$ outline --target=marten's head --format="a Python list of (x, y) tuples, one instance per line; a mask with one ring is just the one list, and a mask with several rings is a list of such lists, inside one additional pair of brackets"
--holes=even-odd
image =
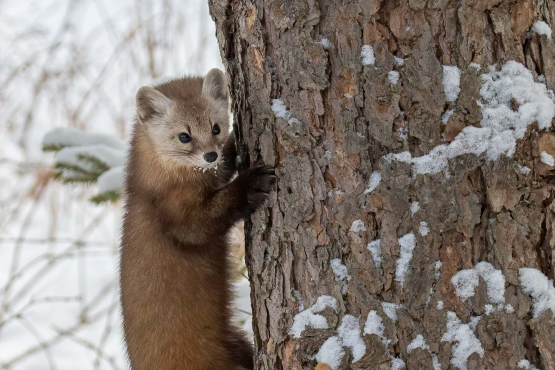
[(222, 148), (229, 134), (228, 97), (228, 91), (225, 76), (219, 69), (213, 69), (203, 78), (186, 78), (174, 80), (154, 87), (141, 87), (138, 91), (136, 97), (138, 121), (144, 125), (158, 155), (179, 165), (200, 168), (211, 168), (216, 167), (222, 158)]

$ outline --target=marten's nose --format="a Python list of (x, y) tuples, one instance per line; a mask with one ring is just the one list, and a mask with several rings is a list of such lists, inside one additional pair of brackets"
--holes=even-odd
[(215, 161), (217, 159), (218, 155), (216, 152), (209, 152), (204, 155), (204, 159), (208, 162), (210, 163)]

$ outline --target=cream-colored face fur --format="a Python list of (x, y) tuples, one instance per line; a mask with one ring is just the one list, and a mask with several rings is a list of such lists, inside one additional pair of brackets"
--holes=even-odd
[[(181, 165), (203, 168), (209, 168), (216, 167), (222, 158), (222, 148), (229, 134), (229, 120), (227, 111), (220, 109), (214, 104), (207, 102), (209, 104), (198, 104), (203, 106), (202, 111), (186, 112), (174, 106), (163, 116), (152, 118), (148, 125), (148, 131), (157, 151), (162, 158), (171, 160)], [(217, 159), (213, 162), (209, 162), (203, 157), (208, 153), (217, 153)], [(180, 139), (181, 134), (189, 135), (190, 141), (184, 144)], [(212, 132), (217, 125), (219, 129), (219, 135)]]
[[(223, 73), (218, 70), (212, 70), (206, 76), (203, 83), (202, 94), (193, 96), (185, 101), (173, 100), (167, 97), (157, 90), (150, 87), (142, 87), (137, 94), (137, 108), (139, 121), (147, 126), (147, 130), (157, 152), (161, 158), (171, 161), (179, 165), (203, 169), (216, 168), (222, 159), (223, 146), (229, 135), (229, 119), (228, 110), (227, 87)], [(217, 159), (210, 163), (205, 156), (209, 153), (217, 153)], [(183, 138), (188, 138), (188, 142), (183, 142)]]

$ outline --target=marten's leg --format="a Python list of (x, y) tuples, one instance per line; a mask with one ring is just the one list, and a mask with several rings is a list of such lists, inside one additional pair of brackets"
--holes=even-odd
[(244, 333), (243, 333), (238, 330), (230, 330), (226, 336), (226, 338), (224, 341), (224, 345), (228, 351), (234, 363), (238, 365), (242, 368), (250, 370), (254, 369), (253, 356), (253, 352), (251, 343), (249, 342)]

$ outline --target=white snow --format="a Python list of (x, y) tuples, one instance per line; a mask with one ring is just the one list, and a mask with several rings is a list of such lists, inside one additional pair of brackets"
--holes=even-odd
[(115, 190), (123, 188), (124, 184), (124, 174), (125, 170), (124, 166), (119, 166), (110, 169), (99, 176), (97, 181), (99, 193)]
[(395, 71), (390, 71), (388, 74), (388, 78), (389, 82), (393, 85), (397, 85), (400, 76), (399, 72)]
[(302, 299), (301, 292), (298, 290), (294, 289), (293, 292), (294, 295), (296, 300), (299, 307), (299, 310), (302, 311), (304, 310), (304, 307)]
[(456, 66), (451, 66), (443, 65), (443, 86), (447, 102), (455, 102), (457, 99), (460, 92), (460, 76), (461, 74), (459, 68)]
[(451, 281), (454, 286), (456, 290), (457, 295), (464, 301), (469, 298), (473, 296), (475, 288), (479, 285), (479, 278), (477, 272), (473, 269), (468, 269), (464, 270), (460, 270), (457, 274), (452, 277)]
[(468, 65), (469, 68), (473, 68), (479, 70), (481, 69), (481, 65), (477, 63), (473, 62)]
[(72, 147), (66, 146), (57, 153), (56, 159), (58, 163), (78, 166), (86, 170), (90, 170), (91, 171), (95, 169), (92, 163), (85, 160), (80, 159), (81, 156), (91, 157), (95, 157), (108, 166), (111, 167), (123, 166), (125, 163), (125, 151), (124, 151), (100, 144), (97, 145), (81, 146)]
[(397, 153), (390, 153), (386, 155), (383, 157), (388, 163), (392, 163), (392, 161), (398, 161), (407, 163), (411, 163), (412, 158), (410, 152), (408, 151), (403, 151), (405, 152)]
[(123, 151), (126, 149), (126, 145), (115, 137), (113, 136), (101, 134), (95, 134), (67, 128), (57, 128), (48, 132), (43, 138), (42, 142), (43, 146), (54, 146), (59, 148), (64, 147), (88, 146), (97, 145), (104, 145), (117, 150)]
[(407, 351), (408, 353), (412, 352), (412, 350), (419, 348), (426, 350), (430, 350), (429, 346), (426, 343), (422, 335), (418, 334), (414, 339), (407, 347)]
[(527, 360), (525, 359), (523, 359), (518, 362), (518, 367), (527, 370), (540, 370), (537, 368), (533, 365)]
[(555, 315), (555, 289), (553, 284), (553, 280), (549, 280), (543, 273), (536, 269), (532, 268), (521, 268), (519, 271), (519, 279), (525, 293), (529, 294), (532, 298), (533, 304), (533, 317), (537, 318), (544, 310), (551, 309), (553, 315)]
[(356, 317), (347, 314), (343, 318), (342, 322), (338, 330), (338, 335), (343, 345), (350, 348), (353, 358), (352, 362), (355, 363), (362, 358), (366, 350), (366, 346), (360, 334), (360, 330), (359, 321)]
[(472, 316), (471, 318), (471, 322), (468, 324), (470, 328), (474, 333), (475, 331), (477, 326), (481, 318), (481, 316)]
[(426, 236), (428, 235), (430, 230), (429, 229), (428, 225), (425, 221), (421, 221), (419, 227), (419, 231), (422, 236)]
[(333, 297), (324, 295), (319, 297), (314, 305), (294, 316), (294, 322), (289, 332), (289, 334), (297, 338), (300, 338), (303, 331), (309, 326), (316, 329), (325, 329), (329, 328), (327, 321), (325, 317), (317, 314), (329, 307), (333, 309), (337, 312), (337, 301)]
[(398, 305), (393, 303), (386, 302), (382, 302), (382, 308), (384, 312), (392, 321), (396, 321), (398, 317), (396, 311), (397, 309), (402, 307), (402, 305)]
[(480, 277), (485, 281), (487, 288), (487, 292), (488, 298), (491, 303), (500, 304), (504, 304), (505, 300), (504, 296), (505, 288), (505, 278), (501, 270), (495, 269), (490, 263), (482, 261), (477, 264), (474, 268)]
[(375, 60), (373, 48), (369, 45), (363, 45), (362, 48), (361, 52), (362, 64), (364, 66), (369, 65), (373, 65), (375, 64)]
[[(480, 92), (481, 98), (478, 103), (481, 107), (482, 115), (481, 127), (467, 126), (461, 131), (449, 145), (439, 145), (432, 149), (429, 154), (420, 157), (410, 158), (410, 152), (406, 158), (413, 166), (413, 173), (415, 177), (419, 174), (435, 174), (442, 171), (448, 176), (448, 160), (464, 154), (473, 154), (478, 156), (486, 152), (488, 160), (497, 160), (502, 154), (511, 157), (515, 154), (516, 141), (524, 136), (530, 124), (537, 122), (540, 130), (544, 130), (551, 127), (551, 122), (555, 114), (554, 93), (543, 84), (535, 82), (532, 73), (521, 64), (514, 61), (508, 61), (499, 72), (492, 67), (489, 72), (481, 75), (482, 85)], [(517, 111), (513, 111), (510, 104), (513, 100), (517, 102), (519, 106)], [(383, 157), (388, 160), (389, 155)]]
[(419, 202), (414, 201), (414, 202), (411, 203), (411, 208), (410, 206), (411, 213), (411, 217), (415, 215), (420, 209)]
[(505, 311), (508, 313), (514, 313), (514, 309), (512, 305), (511, 304), (507, 304), (505, 307)]
[(518, 165), (519, 169), (522, 174), (527, 175), (530, 173), (531, 169), (529, 167), (525, 166)]
[(381, 256), (381, 246), (380, 248), (381, 240), (379, 239), (372, 241), (367, 245), (367, 249), (371, 252), (374, 263), (376, 268), (380, 268), (382, 259)]
[(342, 281), (343, 283), (342, 290), (342, 294), (346, 294), (347, 292), (347, 286), (349, 280), (350, 282), (351, 278), (352, 277), (348, 274), (347, 267), (342, 263), (341, 259), (337, 258), (330, 261), (330, 264), (335, 275), (335, 280), (338, 281)]
[(435, 262), (434, 275), (435, 280), (438, 280), (440, 276), (441, 272), (442, 262), (439, 260), (438, 260)]
[(328, 365), (334, 370), (338, 369), (345, 354), (341, 341), (337, 336), (332, 336), (325, 341), (315, 357), (318, 363), (323, 363)]
[(437, 355), (436, 354), (432, 354), (432, 360), (433, 370), (442, 370), (442, 367), (439, 361), (439, 359)]
[(393, 358), (392, 356), (391, 361), (391, 370), (401, 370), (406, 369), (406, 366), (403, 360), (399, 358)]
[(532, 26), (532, 30), (536, 33), (540, 35), (545, 35), (549, 39), (551, 39), (552, 35), (552, 31), (550, 27), (546, 22), (542, 21), (535, 21), (533, 25)]
[(325, 363), (335, 370), (339, 367), (345, 354), (343, 347), (348, 347), (350, 350), (353, 357), (352, 362), (354, 363), (361, 359), (364, 355), (366, 350), (366, 346), (360, 334), (360, 328), (358, 320), (356, 317), (347, 314), (343, 318), (340, 326), (338, 329), (338, 335), (328, 338), (324, 343), (314, 358), (320, 363)]
[(351, 232), (357, 233), (361, 231), (366, 231), (366, 228), (362, 220), (354, 220), (351, 226), (350, 231)]
[(404, 59), (396, 56), (394, 56), (394, 62), (395, 66), (403, 66), (404, 64)]
[(330, 49), (332, 46), (331, 42), (326, 38), (323, 38), (320, 42), (320, 43), (324, 48), (325, 49)]
[(452, 348), (451, 364), (461, 370), (467, 370), (467, 358), (474, 353), (478, 353), (482, 357), (484, 354), (484, 350), (482, 347), (480, 342), (475, 335), (469, 324), (462, 324), (454, 312), (450, 311), (447, 314), (447, 331), (440, 340), (448, 342), (457, 342)]
[(442, 301), (438, 301), (436, 307), (436, 309), (441, 310), (444, 308), (444, 302)]
[(504, 296), (505, 288), (505, 277), (501, 271), (494, 268), (490, 263), (482, 261), (477, 264), (473, 269), (462, 270), (452, 277), (451, 281), (456, 289), (457, 294), (463, 301), (474, 295), (475, 289), (479, 283), (479, 276), (483, 279), (487, 287), (487, 294), (489, 302), (496, 304), (504, 304), (505, 300)]
[(396, 268), (396, 275), (395, 280), (400, 283), (401, 287), (404, 286), (405, 278), (406, 274), (408, 270), (409, 264), (412, 258), (413, 251), (416, 245), (416, 241), (413, 231), (401, 237), (398, 241), (400, 246), (400, 256), (397, 261)]
[(449, 119), (452, 115), (454, 113), (454, 109), (450, 109), (445, 111), (442, 117), (442, 123), (446, 125)]
[(331, 260), (330, 264), (335, 275), (335, 280), (337, 281), (341, 281), (345, 280), (349, 281), (352, 277), (348, 274), (347, 267), (342, 263), (341, 259), (337, 258), (332, 260)]
[(281, 99), (273, 99), (271, 108), (275, 115), (275, 116), (283, 119), (287, 121), (290, 125), (294, 123), (300, 123), (300, 121), (292, 116), (292, 112), (288, 110), (288, 109), (284, 103)]
[(385, 327), (381, 318), (378, 314), (376, 310), (373, 310), (369, 312), (364, 328), (364, 334), (367, 335), (375, 334), (381, 338), (384, 335)]
[(488, 315), (495, 311), (495, 310), (494, 306), (490, 304), (487, 304), (484, 306), (485, 310), (485, 314)]
[(541, 158), (541, 162), (548, 165), (549, 166), (553, 167), (555, 164), (555, 160), (553, 156), (543, 151), (540, 156)]
[(368, 187), (364, 192), (364, 194), (366, 194), (370, 193), (380, 184), (381, 180), (381, 171), (375, 171), (371, 174)]

